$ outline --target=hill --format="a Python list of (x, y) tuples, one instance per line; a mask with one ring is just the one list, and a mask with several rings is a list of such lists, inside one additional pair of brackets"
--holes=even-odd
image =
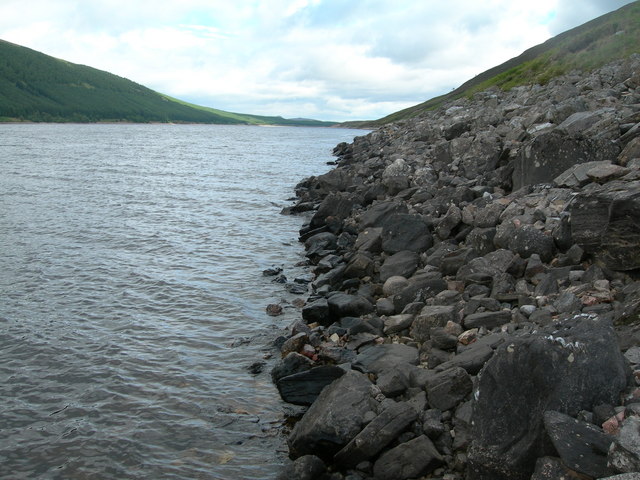
[(604, 15), (563, 33), (527, 50), (520, 55), (486, 71), (471, 79), (449, 93), (442, 95), (374, 121), (348, 122), (341, 126), (373, 128), (393, 122), (414, 117), (426, 111), (435, 109), (446, 102), (466, 96), (470, 97), (475, 93), (494, 86), (506, 90), (522, 85), (545, 84), (553, 78), (574, 70), (589, 72), (614, 60), (625, 58), (634, 53), (640, 53), (640, 2), (636, 1), (617, 10)]
[(336, 123), (303, 119), (286, 119), (276, 116), (271, 117), (234, 113), (187, 103), (159, 93), (125, 78), (90, 67), (61, 60), (19, 45), (0, 40), (0, 121), (67, 122), (163, 122), (186, 123), (236, 124), (310, 126), (330, 126)]

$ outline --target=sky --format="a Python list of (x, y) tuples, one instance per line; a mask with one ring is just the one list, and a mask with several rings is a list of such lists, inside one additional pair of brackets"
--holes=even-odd
[(476, 75), (511, 58), (557, 34), (628, 4), (628, 0), (229, 0), (0, 0), (0, 38), (72, 62), (90, 66), (122, 76), (165, 94), (197, 104), (234, 112), (338, 121), (376, 119), (450, 91)]

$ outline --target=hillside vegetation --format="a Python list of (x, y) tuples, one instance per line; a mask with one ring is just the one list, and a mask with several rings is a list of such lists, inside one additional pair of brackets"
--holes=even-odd
[(576, 70), (589, 72), (613, 60), (625, 58), (634, 53), (640, 53), (640, 2), (637, 1), (556, 36), (541, 44), (527, 50), (520, 55), (486, 71), (478, 75), (447, 94), (433, 98), (425, 102), (394, 113), (375, 121), (349, 122), (343, 126), (373, 128), (396, 121), (414, 117), (426, 111), (435, 109), (446, 102), (465, 96), (471, 97), (474, 93), (493, 87), (508, 90), (517, 86), (535, 84), (545, 84), (555, 77)]
[(0, 121), (67, 122), (162, 122), (187, 123), (278, 125), (330, 126), (335, 123), (303, 119), (289, 119), (233, 113), (190, 104), (161, 94), (125, 78), (87, 66), (71, 63), (0, 39)]

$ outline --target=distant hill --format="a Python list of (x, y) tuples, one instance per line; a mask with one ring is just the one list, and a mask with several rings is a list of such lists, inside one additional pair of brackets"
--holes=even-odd
[(87, 66), (71, 63), (0, 39), (0, 121), (65, 122), (157, 122), (309, 126), (333, 126), (336, 122), (324, 122), (306, 119), (294, 119), (233, 113), (187, 103), (161, 94), (125, 78)]
[[(539, 83), (545, 84), (554, 77), (567, 73), (573, 70), (591, 71), (617, 59), (625, 58), (634, 53), (640, 53), (640, 2), (637, 1), (556, 36), (541, 44), (527, 50), (520, 55), (486, 71), (478, 75), (447, 94), (433, 98), (425, 102), (394, 113), (375, 121), (347, 122), (340, 126), (353, 127), (373, 128), (396, 121), (414, 117), (425, 111), (435, 109), (446, 102), (465, 96), (471, 96), (475, 93), (494, 86), (507, 90), (516, 86)], [(575, 8), (579, 8), (578, 1)]]

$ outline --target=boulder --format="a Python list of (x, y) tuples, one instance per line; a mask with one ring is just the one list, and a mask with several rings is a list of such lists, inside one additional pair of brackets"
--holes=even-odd
[(335, 461), (347, 467), (353, 467), (363, 461), (370, 459), (375, 456), (394, 440), (416, 419), (418, 415), (415, 409), (408, 402), (392, 402), (379, 414), (352, 440), (341, 450), (335, 455)]
[(310, 228), (317, 228), (325, 226), (327, 223), (327, 218), (331, 217), (342, 220), (349, 216), (355, 205), (355, 202), (352, 195), (350, 194), (340, 192), (338, 193), (332, 193), (326, 196), (311, 219), (310, 224)]
[(353, 368), (366, 373), (373, 373), (377, 374), (387, 369), (391, 369), (401, 367), (407, 365), (417, 365), (419, 361), (418, 350), (414, 347), (403, 344), (382, 344), (380, 345), (372, 345), (362, 350), (358, 355), (356, 361), (353, 365)]
[(373, 305), (364, 297), (359, 295), (354, 295), (343, 293), (337, 293), (330, 296), (327, 300), (330, 316), (334, 318), (349, 317), (349, 316), (356, 317), (366, 314), (371, 313), (374, 309)]
[(626, 183), (620, 182), (612, 182), (589, 191), (578, 194), (571, 206), (571, 228), (573, 240), (586, 252), (594, 255), (601, 259), (608, 267), (614, 270), (632, 270), (640, 268), (640, 195), (640, 181)]
[(640, 418), (632, 416), (624, 420), (618, 436), (612, 444), (608, 453), (609, 464), (619, 472), (640, 472)]
[(283, 400), (289, 403), (300, 405), (311, 405), (319, 395), (323, 388), (342, 376), (345, 372), (342, 368), (331, 365), (324, 365), (283, 377), (276, 381), (276, 385)]
[(362, 430), (366, 418), (375, 408), (375, 401), (372, 396), (372, 384), (365, 375), (354, 371), (348, 371), (340, 378), (325, 388), (293, 429), (288, 439), (290, 454), (295, 458), (309, 454), (317, 455), (326, 460), (330, 459)]
[(605, 477), (616, 473), (607, 466), (607, 453), (612, 442), (613, 438), (594, 425), (575, 419), (567, 415), (553, 411), (547, 411), (544, 415), (544, 424), (547, 433), (564, 464), (571, 469), (585, 475), (595, 478)]
[(418, 253), (406, 250), (395, 253), (386, 259), (380, 269), (380, 282), (386, 282), (390, 277), (399, 276), (407, 278), (411, 276), (415, 272), (418, 267), (419, 257)]
[(512, 317), (511, 311), (507, 310), (501, 310), (499, 311), (488, 311), (476, 313), (466, 316), (463, 321), (463, 325), (465, 329), (470, 329), (483, 327), (490, 329), (500, 326), (511, 321)]
[(620, 151), (619, 146), (607, 140), (598, 140), (581, 137), (574, 137), (556, 129), (550, 132), (539, 134), (526, 144), (520, 151), (514, 162), (514, 171), (512, 177), (514, 191), (519, 189), (526, 185), (531, 185), (541, 183), (550, 183), (559, 175), (573, 165), (595, 161), (610, 161), (617, 158)]
[(434, 408), (444, 411), (453, 408), (464, 400), (472, 390), (472, 380), (468, 373), (461, 367), (454, 367), (432, 375), (427, 378), (426, 388), (429, 405)]
[(423, 342), (429, 339), (431, 328), (436, 327), (444, 327), (450, 321), (455, 322), (457, 319), (457, 314), (454, 306), (445, 306), (438, 305), (434, 306), (427, 306), (423, 308), (419, 315), (417, 315), (412, 324), (411, 329), (411, 337), (420, 342)]
[(405, 250), (416, 252), (424, 252), (433, 245), (433, 240), (428, 225), (420, 215), (402, 214), (394, 214), (387, 217), (382, 225), (382, 247), (383, 251), (392, 254)]
[(325, 473), (326, 469), (326, 465), (320, 458), (313, 455), (305, 455), (300, 457), (290, 464), (285, 466), (281, 472), (277, 475), (276, 480), (289, 480), (293, 479), (300, 480), (315, 480), (319, 479), (321, 475)]
[(382, 227), (371, 227), (363, 230), (359, 233), (354, 245), (357, 250), (368, 251), (374, 253), (378, 253), (381, 251), (382, 239)]
[(544, 233), (530, 225), (524, 225), (520, 228), (517, 228), (514, 233), (509, 242), (509, 249), (523, 258), (528, 258), (533, 254), (538, 254), (544, 263), (552, 260), (555, 250), (555, 244), (552, 236)]
[(442, 463), (443, 459), (441, 455), (426, 435), (421, 435), (411, 440), (397, 446), (381, 455), (379, 459), (375, 462), (373, 470), (375, 480), (406, 480), (421, 477), (438, 467)]
[(324, 325), (331, 323), (329, 319), (329, 304), (325, 298), (320, 298), (306, 305), (302, 309), (302, 317), (306, 322), (310, 323), (317, 322)]
[(369, 208), (363, 213), (360, 216), (360, 226), (363, 230), (368, 227), (381, 227), (388, 217), (401, 213), (408, 213), (407, 204), (395, 201), (390, 201), (388, 202), (381, 202), (374, 205)]
[(582, 410), (591, 411), (594, 406), (605, 403), (615, 404), (626, 385), (625, 361), (617, 345), (615, 333), (610, 323), (604, 319), (579, 316), (561, 323), (553, 324), (527, 336), (507, 338), (483, 369), (474, 395), (473, 412), (473, 440), (469, 449), (468, 480), (527, 480), (531, 477), (537, 458), (545, 455), (543, 413), (551, 409), (574, 417)]

